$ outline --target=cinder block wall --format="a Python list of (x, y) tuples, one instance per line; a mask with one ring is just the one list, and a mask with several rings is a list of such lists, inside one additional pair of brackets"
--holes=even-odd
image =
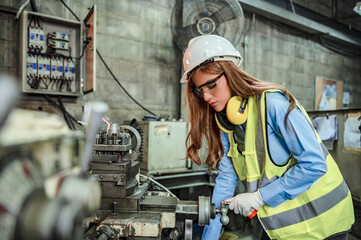
[[(168, 116), (172, 119), (181, 117), (185, 119), (184, 109), (180, 109), (183, 94), (179, 82), (181, 71), (181, 53), (175, 45), (172, 38), (170, 22), (171, 12), (176, 0), (161, 0), (109, 0), (105, 1), (93, 0), (76, 1), (70, 0), (64, 0), (80, 19), (85, 18), (89, 8), (96, 2), (98, 10), (97, 46), (103, 57), (119, 80), (134, 98), (153, 112), (164, 117)], [(325, 48), (305, 36), (293, 34), (294, 29), (287, 27), (279, 27), (266, 19), (256, 15), (252, 25), (252, 15), (246, 15), (245, 29), (251, 26), (249, 33), (236, 46), (244, 56), (245, 60), (242, 66), (246, 71), (260, 79), (278, 82), (284, 84), (299, 101), (304, 105), (307, 110), (314, 110), (315, 100), (315, 76), (322, 76), (343, 81), (344, 91), (350, 92), (350, 108), (361, 107), (361, 90), (360, 86), (361, 72), (360, 68), (361, 60), (340, 55)], [(97, 91), (76, 99), (72, 98), (64, 98), (65, 106), (76, 118), (81, 119), (81, 106), (88, 100), (100, 100), (106, 102), (110, 107), (109, 115), (113, 121), (118, 122), (135, 118), (139, 120), (145, 115), (150, 115), (136, 105), (120, 88), (114, 81), (98, 58), (97, 73)], [(18, 23), (11, 14), (0, 13), (0, 71), (15, 75), (18, 71)], [(39, 12), (70, 19), (74, 19), (71, 13), (57, 0), (36, 0)], [(20, 102), (22, 107), (33, 109), (41, 108), (46, 111), (58, 112), (51, 106), (47, 105), (42, 97), (27, 96)], [(18, 8), (22, 5), (23, 1), (19, 0), (4, 0), (0, 5)], [(26, 9), (31, 10), (29, 5)]]
[[(361, 30), (361, 22), (359, 17), (356, 13), (352, 11), (358, 1), (334, 1), (312, 0), (293, 0), (294, 3), (318, 13), (324, 16), (329, 18), (333, 17), (338, 19), (338, 21), (346, 25), (352, 25), (355, 29)], [(322, 18), (318, 20), (322, 21), (328, 20), (326, 18), (322, 19)], [(337, 9), (336, 13), (333, 9)]]
[[(179, 56), (173, 41), (170, 24), (171, 11), (175, 2), (167, 0), (160, 1), (134, 0), (109, 0), (105, 1), (87, 0), (83, 1), (63, 0), (82, 21), (93, 4), (97, 4), (97, 48), (119, 81), (136, 100), (155, 114), (172, 119), (179, 117), (179, 99), (180, 85), (178, 80), (180, 77)], [(108, 114), (112, 121), (119, 122), (134, 119), (141, 120), (144, 115), (150, 115), (131, 100), (115, 82), (98, 57), (97, 62), (97, 91), (78, 98), (64, 97), (65, 106), (77, 119), (81, 118), (81, 107), (86, 101), (97, 100), (106, 102), (110, 107)], [(0, 60), (0, 71), (15, 75), (18, 71), (18, 37), (19, 25), (14, 16), (0, 13)], [(57, 0), (36, 0), (38, 11), (42, 13), (74, 20), (73, 15)], [(46, 111), (57, 112), (53, 107), (48, 105), (41, 96), (26, 96), (20, 103), (21, 107), (32, 109), (41, 108)], [(18, 0), (14, 1), (6, 0), (2, 5), (19, 8), (23, 2)], [(30, 3), (25, 10), (31, 10)]]
[(344, 91), (350, 92), (350, 108), (357, 108), (361, 107), (361, 88), (355, 86), (360, 86), (361, 72), (361, 58), (354, 58), (348, 57), (335, 53), (319, 44), (315, 41), (306, 37), (306, 34), (286, 26), (279, 26), (264, 18), (256, 15), (254, 23), (252, 25), (252, 16), (246, 16), (247, 25), (252, 27), (247, 36), (245, 49), (239, 44), (236, 46), (241, 50), (245, 57), (244, 63), (242, 67), (249, 73), (262, 80), (277, 82), (285, 85), (288, 90), (302, 103), (307, 110), (311, 111), (315, 109), (315, 80), (316, 76), (320, 76), (343, 81), (343, 85)]

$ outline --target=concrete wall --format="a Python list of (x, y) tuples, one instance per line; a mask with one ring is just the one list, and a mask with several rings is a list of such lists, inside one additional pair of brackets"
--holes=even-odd
[[(357, 110), (350, 110), (330, 111), (327, 113), (331, 116), (335, 114), (338, 122), (338, 139), (333, 144), (333, 150), (329, 151), (335, 160), (352, 194), (355, 212), (355, 218), (356, 220), (352, 230), (352, 234), (360, 239), (361, 235), (361, 184), (360, 186), (361, 178), (361, 164), (360, 157), (361, 155), (359, 151), (352, 150), (344, 148), (344, 138), (345, 122), (347, 119), (349, 113), (354, 114), (361, 112), (361, 108)], [(310, 112), (309, 114), (311, 118), (316, 117), (325, 117), (327, 112)], [(349, 240), (350, 239), (357, 239), (350, 236)]]
[(318, 13), (326, 17), (326, 18), (321, 18), (318, 20), (322, 23), (327, 21), (327, 18), (334, 18), (338, 21), (346, 25), (356, 29), (361, 30), (361, 25), (360, 16), (351, 10), (355, 7), (357, 1), (347, 0), (340, 1), (336, 0), (330, 0), (326, 1), (322, 0), (293, 0), (294, 3)]
[[(360, 153), (354, 150), (346, 149), (344, 146), (344, 138), (345, 122), (348, 118), (348, 114), (351, 113), (355, 114), (361, 112), (361, 108), (357, 110), (339, 111), (329, 111), (328, 114), (331, 115), (336, 115), (338, 123), (338, 140), (333, 143), (333, 150), (329, 151), (334, 158), (338, 165), (354, 197), (361, 201), (361, 184), (360, 186), (361, 178), (361, 168)], [(325, 117), (327, 113), (315, 112), (308, 113), (311, 118), (316, 117)]]
[[(255, 16), (255, 20), (247, 37), (246, 48), (241, 48), (241, 43), (237, 46), (245, 55), (245, 62), (242, 69), (262, 80), (272, 81), (284, 84), (289, 91), (302, 103), (307, 110), (315, 110), (315, 80), (316, 76), (320, 76), (343, 81), (343, 85), (344, 91), (350, 92), (350, 108), (356, 108), (361, 106), (361, 89), (354, 86), (360, 86), (361, 70), (359, 67), (361, 63), (361, 59), (348, 57), (335, 53), (312, 40), (307, 38), (306, 34), (286, 26), (279, 26), (260, 16)], [(252, 24), (252, 15), (246, 18), (248, 25)], [(244, 49), (247, 49), (245, 54)]]
[[(183, 100), (179, 80), (181, 73), (181, 55), (172, 38), (170, 22), (171, 12), (176, 0), (85, 0), (81, 1), (64, 0), (82, 20), (86, 15), (89, 7), (96, 3), (98, 7), (98, 18), (97, 47), (109, 66), (122, 84), (139, 102), (152, 111), (164, 117), (180, 118), (180, 104)], [(250, 27), (250, 31), (236, 46), (244, 57), (243, 69), (262, 80), (278, 82), (284, 84), (309, 112), (315, 109), (315, 76), (322, 76), (343, 81), (344, 91), (350, 92), (350, 108), (361, 108), (361, 89), (360, 85), (361, 73), (361, 59), (342, 56), (327, 49), (305, 35), (289, 27), (276, 25), (270, 21), (260, 16), (255, 16), (253, 21), (252, 13), (245, 16), (246, 28)], [(64, 98), (65, 106), (77, 119), (81, 119), (81, 106), (88, 100), (100, 100), (106, 102), (110, 107), (109, 115), (113, 122), (120, 122), (135, 118), (139, 120), (145, 115), (150, 115), (133, 103), (115, 83), (98, 58), (97, 75), (97, 92), (77, 98)], [(0, 12), (0, 72), (16, 75), (18, 71), (18, 39), (19, 25), (14, 15)], [(341, 148), (337, 147), (333, 154), (352, 190), (359, 195), (359, 170), (356, 174), (350, 166), (359, 159), (359, 155), (344, 155)], [(57, 0), (36, 0), (39, 12), (70, 19), (74, 19), (70, 12)], [(41, 96), (24, 96), (20, 103), (21, 107), (32, 109), (41, 109), (51, 112), (58, 112), (55, 108), (47, 104)], [(0, 5), (18, 9), (24, 1), (20, 0), (2, 0)], [(315, 1), (296, 1), (317, 10), (314, 5), (306, 5)], [(318, 2), (320, 11), (327, 6)], [(181, 116), (185, 118), (184, 107)], [(26, 9), (31, 10), (29, 5)]]
[[(181, 54), (173, 42), (170, 23), (171, 10), (176, 1), (116, 0), (98, 1), (94, 0), (78, 1), (65, 0), (81, 20), (85, 17), (89, 8), (96, 2), (98, 9), (98, 20), (97, 43), (98, 49), (119, 80), (134, 98), (153, 112), (164, 117), (179, 118), (181, 92), (178, 80), (181, 73)], [(355, 108), (361, 106), (361, 88), (353, 87), (360, 84), (361, 72), (360, 68), (361, 60), (342, 56), (327, 49), (310, 39), (306, 35), (286, 26), (277, 26), (268, 20), (256, 15), (252, 22), (252, 15), (247, 14), (246, 19), (245, 29), (251, 26), (249, 33), (236, 46), (244, 56), (243, 69), (262, 80), (274, 81), (284, 84), (304, 106), (308, 110), (314, 110), (315, 94), (315, 76), (322, 76), (343, 81), (344, 85), (344, 91), (350, 92), (350, 108)], [(127, 120), (134, 118), (140, 119), (145, 115), (150, 115), (133, 103), (131, 99), (119, 88), (98, 58), (97, 75), (97, 92), (75, 99), (65, 98), (66, 106), (78, 119), (81, 115), (81, 106), (85, 101), (97, 99), (107, 102), (111, 106), (110, 117), (116, 121)], [(1, 13), (0, 18), (0, 71), (11, 73), (18, 73), (18, 22), (14, 20), (14, 16)], [(73, 15), (57, 0), (37, 0), (38, 11), (43, 13), (66, 18), (74, 19)], [(43, 97), (26, 97), (26, 101), (22, 101), (22, 106), (37, 109), (40, 105), (44, 110), (53, 111), (51, 107), (43, 104)], [(19, 0), (12, 1), (4, 0), (1, 5), (10, 7), (19, 8), (23, 2)]]
[[(92, 0), (80, 1), (64, 0), (80, 19), (85, 19), (88, 8), (97, 3), (97, 28), (97, 48), (120, 82), (135, 99), (151, 111), (163, 117), (178, 118), (180, 85), (178, 83), (180, 73), (179, 60), (173, 41), (170, 25), (171, 11), (175, 1), (119, 0), (96, 1)], [(115, 122), (136, 118), (140, 120), (145, 115), (150, 115), (134, 103), (115, 82), (98, 57), (97, 62), (97, 91), (76, 99), (64, 97), (65, 106), (77, 119), (81, 119), (81, 106), (88, 100), (98, 100), (106, 102), (110, 106), (109, 117)], [(19, 25), (14, 15), (0, 13), (0, 71), (15, 75), (18, 71), (18, 33)], [(75, 20), (72, 14), (57, 0), (36, 0), (39, 12), (46, 14)], [(20, 104), (24, 108), (36, 109), (40, 107), (47, 111), (57, 111), (52, 107), (47, 105), (42, 97), (26, 96)], [(0, 5), (19, 8), (24, 1), (13, 1), (7, 0)], [(26, 10), (31, 10), (30, 3)]]

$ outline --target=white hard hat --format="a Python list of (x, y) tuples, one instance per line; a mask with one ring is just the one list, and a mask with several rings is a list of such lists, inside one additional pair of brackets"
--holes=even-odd
[(192, 72), (203, 64), (215, 61), (233, 61), (238, 68), (241, 64), (243, 59), (239, 52), (235, 48), (228, 40), (220, 36), (216, 35), (201, 35), (190, 40), (187, 48), (185, 52), (183, 57), (183, 61), (184, 73), (180, 81), (181, 83), (188, 82), (188, 73)]

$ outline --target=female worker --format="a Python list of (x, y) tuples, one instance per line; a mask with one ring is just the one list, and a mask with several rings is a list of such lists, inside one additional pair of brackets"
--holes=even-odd
[[(208, 144), (208, 154), (206, 163), (209, 167), (219, 170), (213, 194), (212, 201), (219, 209), (221, 200), (229, 201), (229, 209), (244, 216), (256, 214), (263, 228), (261, 239), (347, 239), (347, 235), (354, 221), (353, 206), (350, 192), (337, 166), (317, 135), (304, 109), (284, 87), (274, 83), (260, 81), (238, 68), (243, 59), (232, 44), (224, 38), (214, 35), (203, 35), (190, 40), (183, 58), (184, 74), (180, 82), (187, 82), (185, 94), (190, 122), (190, 130), (187, 140), (187, 157), (199, 165), (201, 164), (198, 153), (204, 139)], [(202, 240), (218, 239), (221, 228), (220, 215), (204, 229)], [(238, 180), (242, 180), (248, 192), (233, 196)]]

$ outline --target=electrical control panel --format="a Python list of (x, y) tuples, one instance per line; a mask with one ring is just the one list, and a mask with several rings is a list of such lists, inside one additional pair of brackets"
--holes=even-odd
[(70, 20), (43, 14), (36, 12), (24, 11), (22, 14), (21, 24), (20, 69), (20, 76), (22, 83), (22, 93), (74, 96), (79, 96), (91, 91), (95, 91), (96, 49), (95, 39), (96, 35), (96, 6), (92, 7), (87, 17), (83, 22)]

